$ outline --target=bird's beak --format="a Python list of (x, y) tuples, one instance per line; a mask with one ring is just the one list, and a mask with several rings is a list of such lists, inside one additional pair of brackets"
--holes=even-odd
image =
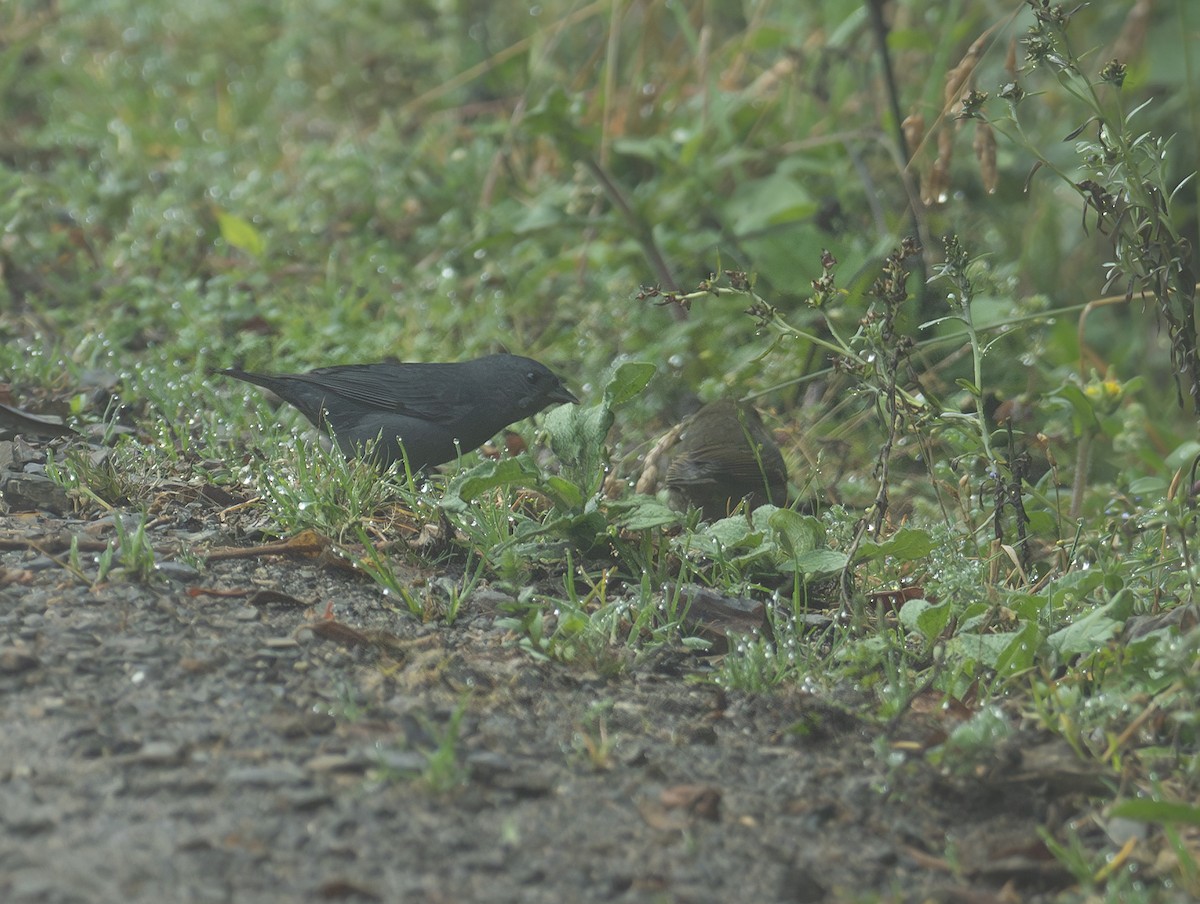
[(553, 402), (579, 404), (579, 399), (574, 396), (566, 387), (561, 384), (548, 394), (548, 398)]

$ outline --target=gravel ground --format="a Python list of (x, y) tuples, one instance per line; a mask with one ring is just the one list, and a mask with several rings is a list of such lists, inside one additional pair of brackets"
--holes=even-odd
[(600, 672), (531, 659), (496, 622), (504, 595), (485, 586), (468, 598), (455, 624), (429, 623), (386, 609), (375, 585), (317, 557), (269, 555), (211, 561), (199, 571), (171, 561), (170, 549), (208, 550), (245, 542), (211, 517), (216, 508), (196, 501), (167, 505), (149, 536), (166, 567), (148, 584), (116, 579), (93, 587), (66, 568), (71, 535), (96, 550), (112, 535), (112, 517), (93, 522), (43, 514), (0, 517), (0, 900), (10, 903), (340, 900), (450, 902), (998, 901), (1045, 900), (1072, 881), (1037, 838), (1039, 825), (1055, 830), (1088, 808), (1087, 794), (1100, 790), (1052, 740), (1028, 736), (955, 777), (930, 767), (923, 752), (944, 728), (944, 713), (915, 711), (887, 732), (852, 715), (870, 709), (793, 690), (765, 696), (727, 694), (696, 676), (701, 664), (681, 648)]

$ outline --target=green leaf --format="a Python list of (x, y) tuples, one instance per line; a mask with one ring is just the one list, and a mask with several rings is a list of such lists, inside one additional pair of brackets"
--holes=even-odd
[(499, 461), (489, 461), (460, 474), (451, 481), (443, 498), (442, 507), (449, 512), (465, 512), (468, 503), (490, 490), (505, 486), (522, 486), (539, 487), (541, 475), (535, 464), (526, 455)]
[(545, 482), (545, 488), (558, 508), (566, 510), (581, 510), (584, 506), (586, 499), (578, 486), (562, 477), (557, 475), (550, 475)]
[(1008, 608), (1014, 610), (1021, 619), (1035, 622), (1047, 609), (1050, 603), (1049, 599), (1042, 595), (1013, 593), (1007, 601)]
[(1083, 601), (1091, 593), (1103, 584), (1104, 576), (1097, 568), (1087, 570), (1077, 570), (1067, 574), (1053, 584), (1050, 589), (1050, 596), (1053, 610), (1071, 609)]
[(1029, 519), (1028, 532), (1032, 535), (1049, 535), (1053, 534), (1057, 527), (1058, 522), (1056, 516), (1044, 510), (1028, 512)]
[(952, 321), (957, 322), (964, 322), (963, 316), (951, 314), (920, 323), (918, 329), (923, 331), (931, 328), (944, 322)]
[(913, 599), (905, 602), (899, 613), (900, 622), (908, 629), (918, 633), (930, 644), (939, 637), (949, 623), (952, 612), (949, 600), (935, 604), (923, 599)]
[(1083, 616), (1070, 625), (1050, 635), (1046, 643), (1063, 657), (1094, 652), (1104, 647), (1112, 637), (1121, 629), (1132, 610), (1135, 598), (1131, 591), (1127, 589), (1118, 592), (1109, 603)]
[[(777, 543), (785, 554), (792, 558), (823, 546), (825, 541), (825, 527), (819, 518), (801, 514), (789, 509), (770, 507), (772, 509), (767, 516), (767, 524), (773, 532)], [(754, 514), (767, 508), (769, 506), (762, 506)]]
[(753, 520), (756, 527), (767, 528), (777, 549), (778, 570), (782, 573), (800, 573), (808, 576), (834, 573), (843, 569), (847, 560), (845, 554), (824, 548), (826, 534), (824, 525), (819, 519), (787, 509), (764, 505), (754, 511)]
[(229, 245), (257, 258), (262, 256), (266, 249), (265, 241), (259, 231), (248, 221), (240, 217), (218, 209), (216, 215), (221, 236)]
[(1166, 458), (1167, 465), (1173, 469), (1188, 466), (1193, 459), (1200, 454), (1200, 442), (1189, 440), (1183, 442), (1168, 454)]
[(802, 220), (813, 215), (819, 207), (809, 193), (799, 182), (789, 176), (779, 173), (774, 173), (762, 178), (743, 183), (727, 203), (725, 214), (737, 234), (743, 234), (757, 232), (767, 227)]
[(1031, 668), (1040, 645), (1040, 633), (1036, 621), (1030, 620), (1012, 636), (1008, 645), (997, 659), (994, 668), (1001, 676), (1011, 676)]
[(986, 706), (968, 720), (955, 728), (943, 746), (941, 753), (943, 757), (964, 756), (983, 754), (991, 756), (1001, 743), (1013, 734), (1013, 727), (998, 707)]
[(603, 480), (606, 461), (605, 440), (615, 418), (609, 406), (605, 403), (587, 408), (571, 405), (558, 406), (547, 413), (544, 422), (552, 449), (562, 464), (565, 477), (579, 487), (584, 498), (590, 498), (598, 489)]
[(634, 398), (643, 391), (658, 369), (654, 364), (646, 362), (625, 362), (620, 365), (605, 387), (604, 396), (605, 403), (612, 408), (617, 408)]
[(1001, 658), (1009, 648), (1020, 632), (1006, 632), (993, 634), (956, 634), (946, 645), (948, 655), (962, 659), (973, 661), (985, 667), (995, 669)]
[(648, 161), (657, 164), (669, 164), (674, 162), (677, 154), (677, 148), (674, 142), (664, 136), (659, 136), (632, 138), (628, 137), (615, 140), (612, 145), (614, 153)]
[(901, 562), (920, 560), (933, 551), (935, 545), (931, 535), (926, 531), (909, 528), (898, 531), (891, 539), (882, 543), (863, 543), (858, 554), (860, 560), (870, 560), (890, 555)]
[(1200, 826), (1200, 807), (1189, 803), (1144, 799), (1134, 799), (1121, 802), (1111, 807), (1110, 816), (1149, 822), (1181, 824)]
[(799, 573), (809, 577), (829, 575), (838, 573), (844, 569), (848, 560), (844, 553), (827, 549), (816, 549), (798, 555), (792, 560), (782, 562), (777, 569), (782, 573)]
[(754, 529), (752, 525), (743, 517), (736, 516), (717, 520), (698, 534), (727, 549), (738, 548), (754, 548), (762, 545), (765, 538), (762, 532)]
[(727, 559), (738, 551), (756, 549), (762, 546), (765, 538), (763, 533), (754, 529), (747, 521), (745, 517), (731, 517), (716, 521), (702, 527), (693, 533), (680, 536), (675, 540), (673, 545), (684, 553), (700, 554), (715, 559)]
[(1099, 429), (1100, 423), (1095, 412), (1095, 407), (1082, 390), (1073, 383), (1067, 383), (1050, 393), (1050, 397), (1065, 403), (1072, 409), (1074, 415), (1073, 422), (1078, 435)]
[(566, 538), (577, 548), (585, 553), (593, 549), (607, 537), (608, 524), (603, 515), (594, 509), (552, 519), (546, 523), (545, 528), (547, 532)]
[(1161, 476), (1154, 475), (1137, 478), (1130, 481), (1127, 491), (1130, 495), (1142, 495), (1165, 496), (1170, 483)]
[(639, 531), (671, 526), (681, 523), (682, 516), (654, 496), (638, 495), (626, 500), (610, 502), (604, 507), (614, 525), (632, 531)]
[(589, 407), (568, 405), (558, 406), (546, 414), (544, 422), (552, 450), (562, 463), (564, 476), (579, 487), (584, 499), (591, 498), (599, 489), (604, 479), (607, 461), (606, 438), (615, 420), (613, 409), (632, 399), (644, 389), (655, 372), (655, 365), (643, 362), (627, 362), (620, 365), (606, 384), (602, 403)]

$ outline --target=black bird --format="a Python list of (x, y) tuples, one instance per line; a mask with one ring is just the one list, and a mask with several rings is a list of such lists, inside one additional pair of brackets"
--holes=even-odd
[(411, 471), (444, 463), (479, 447), (503, 428), (556, 403), (578, 403), (558, 377), (541, 363), (522, 356), (498, 354), (460, 363), (380, 363), (326, 367), (299, 374), (262, 374), (231, 368), (220, 373), (267, 388), (300, 410), (316, 427), (330, 426), (341, 450), (348, 457), (359, 457), (366, 442), (380, 440), (372, 459), (385, 469), (405, 455)]
[(767, 502), (780, 506), (787, 505), (788, 475), (782, 454), (754, 407), (723, 398), (703, 407), (686, 421), (667, 471), (666, 481), (672, 506), (681, 510), (693, 505), (700, 510), (705, 521), (726, 517), (744, 497), (750, 510)]

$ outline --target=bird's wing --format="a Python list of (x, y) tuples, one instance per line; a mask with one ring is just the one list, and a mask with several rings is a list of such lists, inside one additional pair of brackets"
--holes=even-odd
[(668, 485), (676, 484), (716, 482), (720, 480), (757, 483), (765, 480), (769, 482), (780, 474), (786, 475), (786, 467), (779, 452), (772, 447), (759, 446), (757, 458), (748, 447), (728, 448), (718, 444), (699, 446), (675, 457), (668, 468), (666, 479)]
[(471, 401), (464, 398), (451, 373), (446, 371), (447, 365), (431, 364), (381, 364), (349, 365), (321, 368), (293, 377), (329, 393), (375, 409), (397, 413), (434, 423), (453, 423), (463, 416)]

